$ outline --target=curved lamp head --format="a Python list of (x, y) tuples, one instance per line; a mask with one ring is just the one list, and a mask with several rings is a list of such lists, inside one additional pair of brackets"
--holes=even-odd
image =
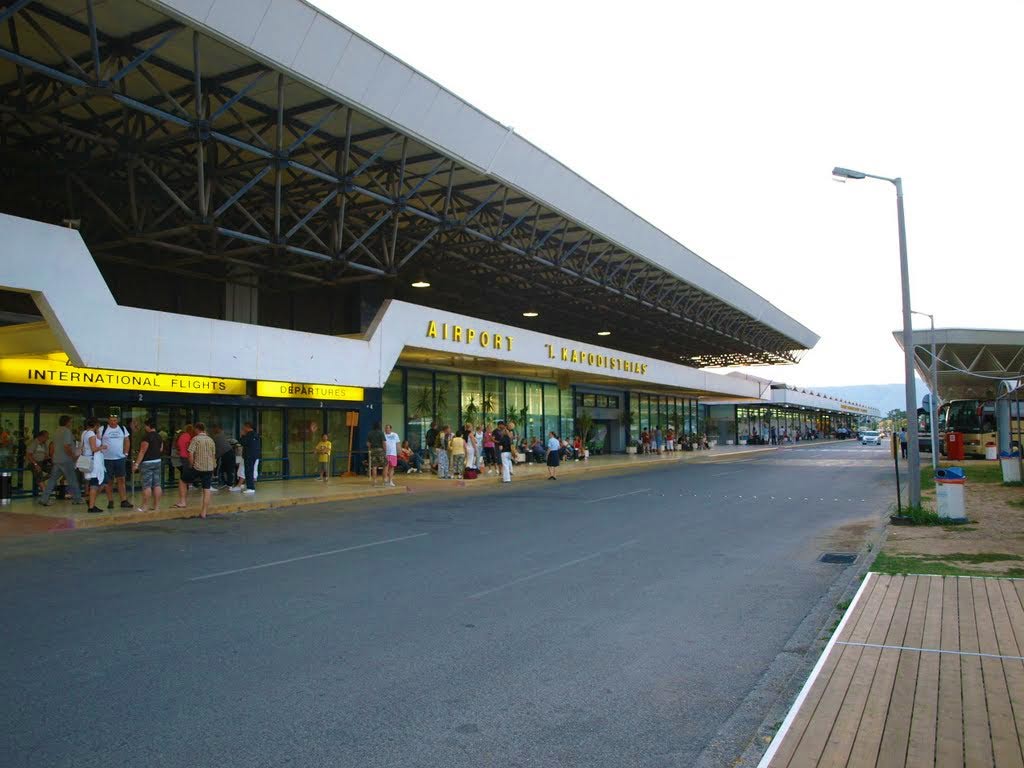
[(835, 179), (839, 181), (844, 181), (847, 179), (862, 179), (866, 178), (866, 174), (861, 172), (856, 171), (840, 167), (833, 167), (832, 174)]

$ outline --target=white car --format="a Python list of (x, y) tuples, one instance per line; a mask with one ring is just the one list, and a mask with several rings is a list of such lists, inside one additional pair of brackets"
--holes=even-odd
[(881, 445), (881, 437), (879, 431), (861, 431), (860, 436), (862, 445)]

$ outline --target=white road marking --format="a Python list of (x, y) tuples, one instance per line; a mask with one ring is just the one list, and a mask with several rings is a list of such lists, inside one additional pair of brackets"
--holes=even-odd
[(583, 503), (590, 504), (615, 499), (647, 492), (651, 490), (650, 488), (638, 490), (600, 498), (588, 500)]
[(429, 535), (428, 533), (420, 533), (411, 535), (363, 544), (276, 561), (193, 577), (189, 581), (200, 581), (233, 574), (272, 567), (285, 564), (343, 553), (417, 538)]
[(468, 599), (476, 599), (504, 589), (572, 566), (619, 550), (632, 545), (639, 543), (639, 540), (634, 539), (612, 548), (604, 550), (546, 569), (518, 578), (501, 585), (470, 595)]
[(724, 472), (715, 474), (710, 477), (714, 477), (712, 478), (719, 477), (739, 473), (739, 470), (733, 470), (735, 471)]

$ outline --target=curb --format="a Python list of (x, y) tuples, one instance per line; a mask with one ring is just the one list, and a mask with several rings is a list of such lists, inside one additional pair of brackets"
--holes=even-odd
[[(160, 509), (154, 512), (130, 512), (94, 515), (78, 518), (74, 517), (56, 518), (50, 531), (75, 530), (83, 530), (166, 520), (199, 518), (199, 506), (191, 506), (184, 509), (171, 507)], [(306, 496), (268, 501), (241, 501), (237, 503), (215, 506), (211, 505), (209, 515), (225, 515), (246, 512), (280, 509), (297, 506), (332, 502), (353, 499), (374, 498), (404, 494), (411, 491), (407, 487), (399, 486), (393, 489), (386, 488), (358, 490), (352, 492), (330, 497), (318, 496)]]

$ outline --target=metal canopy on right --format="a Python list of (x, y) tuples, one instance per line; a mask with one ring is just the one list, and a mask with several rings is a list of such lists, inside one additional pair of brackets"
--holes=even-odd
[[(938, 387), (940, 399), (945, 400), (966, 398), (975, 399), (991, 399), (996, 397), (1000, 380), (1019, 380), (1024, 377), (1024, 331), (973, 329), (936, 329), (934, 339), (938, 364)], [(913, 335), (916, 368), (922, 380), (932, 382), (931, 330), (916, 330)], [(894, 332), (895, 339), (902, 349), (902, 332)]]

